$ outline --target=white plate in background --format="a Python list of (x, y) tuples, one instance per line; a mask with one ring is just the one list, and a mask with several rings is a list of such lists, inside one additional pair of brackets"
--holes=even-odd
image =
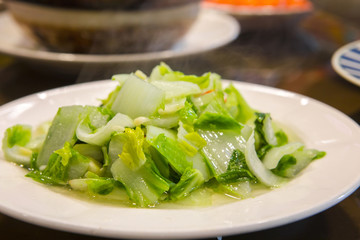
[(40, 47), (31, 40), (26, 38), (20, 28), (7, 12), (0, 13), (0, 52), (9, 55), (33, 61), (38, 61), (56, 64), (97, 64), (109, 64), (131, 62), (155, 60), (162, 60), (189, 55), (196, 54), (214, 49), (220, 47), (229, 43), (238, 37), (240, 30), (239, 24), (233, 17), (214, 11), (202, 10), (198, 19), (190, 30), (172, 49), (165, 51), (147, 53), (127, 54), (100, 55), (82, 54), (77, 54), (50, 52)]
[[(299, 137), (307, 147), (327, 151), (327, 156), (313, 162), (299, 175), (283, 187), (269, 191), (259, 196), (222, 205), (200, 208), (168, 209), (142, 209), (100, 204), (75, 198), (52, 190), (48, 187), (24, 176), (25, 170), (4, 160), (0, 151), (0, 211), (12, 217), (34, 224), (55, 229), (88, 235), (118, 238), (171, 239), (191, 239), (231, 235), (261, 230), (287, 224), (316, 214), (340, 202), (358, 188), (360, 181), (360, 127), (354, 121), (334, 108), (307, 97), (286, 91), (254, 84), (234, 82), (250, 105), (258, 110), (271, 113), (273, 118)], [(98, 98), (105, 98), (114, 87), (115, 81), (100, 81), (69, 86), (34, 94), (0, 106), (0, 138), (2, 138), (5, 129), (17, 123), (35, 125), (52, 118), (60, 106), (76, 104), (99, 104)]]

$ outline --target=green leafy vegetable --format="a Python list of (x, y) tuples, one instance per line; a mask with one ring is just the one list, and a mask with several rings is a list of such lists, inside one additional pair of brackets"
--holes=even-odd
[(191, 167), (191, 163), (187, 161), (185, 153), (182, 150), (175, 140), (172, 139), (167, 137), (163, 134), (161, 134), (156, 137), (152, 143), (152, 145), (167, 161), (172, 168), (179, 174), (183, 174), (186, 168)]
[(6, 130), (2, 143), (2, 149), (4, 153), (5, 158), (9, 161), (11, 161), (21, 165), (29, 167), (30, 163), (33, 152), (27, 145), (28, 145), (31, 139), (32, 134), (32, 130), (31, 126), (18, 124), (11, 127)]
[(277, 166), (273, 171), (276, 174), (283, 177), (290, 178), (294, 177), (302, 170), (309, 165), (311, 161), (324, 157), (326, 154), (325, 152), (312, 149), (304, 149), (302, 148), (290, 154), (287, 154), (282, 157), (279, 162)]
[(229, 130), (240, 131), (242, 127), (242, 125), (232, 117), (218, 101), (214, 100), (214, 101), (210, 102), (205, 110), (199, 116), (199, 117), (194, 124), (194, 127), (199, 129), (210, 130)]
[(53, 152), (63, 147), (67, 141), (71, 146), (77, 141), (76, 134), (76, 129), (80, 121), (88, 114), (89, 108), (82, 106), (78, 106), (68, 106), (59, 108), (58, 112), (53, 120), (49, 130), (47, 134), (46, 139), (39, 153), (36, 163), (37, 167), (39, 168), (47, 165), (51, 155), (53, 154)]
[(159, 203), (161, 197), (165, 192), (169, 190), (169, 183), (160, 175), (155, 166), (153, 162), (149, 158), (140, 168), (136, 169), (130, 169), (119, 157), (114, 163), (111, 168), (112, 176), (113, 174), (114, 179), (120, 181), (124, 186), (128, 194), (130, 199), (137, 205), (141, 207), (151, 207)]
[(184, 172), (181, 177), (179, 182), (176, 185), (170, 189), (170, 199), (174, 200), (178, 200), (187, 197), (192, 192), (200, 187), (204, 183), (204, 179), (202, 174), (201, 174), (199, 170), (190, 168), (189, 168), (184, 171)]
[(135, 127), (133, 120), (126, 115), (119, 113), (117, 113), (111, 120), (97, 127), (92, 124), (91, 122), (94, 118), (87, 117), (82, 120), (79, 124), (76, 130), (76, 135), (79, 140), (95, 145), (102, 146), (109, 142), (112, 133), (117, 132), (123, 132), (126, 127)]
[(237, 150), (234, 150), (228, 165), (228, 168), (226, 172), (221, 174), (217, 176), (217, 180), (221, 183), (231, 183), (245, 181), (256, 181), (256, 179), (247, 166), (244, 153), (239, 150), (235, 149)]
[(119, 156), (126, 165), (131, 169), (137, 169), (141, 167), (145, 162), (146, 161), (146, 157), (143, 149), (143, 145), (145, 141), (144, 134), (141, 128), (137, 127), (135, 130), (128, 128), (125, 129), (125, 135), (124, 143), (121, 154), (119, 154)]
[(55, 151), (50, 157), (47, 166), (42, 171), (34, 170), (26, 175), (32, 178), (37, 181), (48, 184), (61, 185), (66, 185), (68, 180), (79, 178), (83, 176), (88, 170), (91, 159), (87, 158), (88, 157), (81, 155), (78, 151), (74, 150), (69, 142), (66, 142), (63, 148)]
[(164, 103), (165, 92), (157, 87), (131, 74), (121, 88), (116, 97), (111, 107), (111, 110), (117, 113), (121, 113), (127, 115), (131, 118), (134, 119), (141, 116), (144, 117), (148, 117), (154, 115), (158, 109), (162, 107)]
[(245, 124), (249, 121), (253, 119), (255, 116), (255, 112), (248, 104), (243, 97), (239, 92), (234, 86), (235, 85), (231, 84), (224, 90), (227, 95), (227, 97), (225, 105), (229, 113), (239, 122)]

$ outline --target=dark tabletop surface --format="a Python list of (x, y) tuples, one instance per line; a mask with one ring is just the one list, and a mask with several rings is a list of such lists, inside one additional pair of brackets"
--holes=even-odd
[[(335, 73), (331, 66), (331, 57), (335, 50), (347, 43), (360, 38), (359, 30), (331, 15), (320, 11), (314, 11), (296, 24), (243, 31), (235, 41), (228, 45), (206, 53), (166, 61), (172, 68), (186, 73), (199, 74), (210, 71), (219, 73), (223, 78), (266, 85), (299, 93), (321, 101), (339, 110), (354, 119), (359, 123), (360, 119), (360, 87), (350, 83)], [(116, 64), (109, 66), (84, 65), (76, 71), (70, 72), (41, 66), (27, 61), (0, 54), (0, 105), (29, 94), (57, 87), (96, 80), (107, 79), (114, 73), (128, 73), (138, 69), (147, 72), (160, 61), (148, 62), (139, 62)], [(360, 191), (358, 190), (336, 205), (320, 213), (294, 223), (263, 231), (234, 236), (223, 236), (223, 240), (237, 239), (248, 240), (265, 239), (299, 239), (335, 240), (339, 239), (350, 240), (360, 239)], [(45, 228), (17, 220), (0, 213), (0, 240), (15, 239), (53, 240), (60, 239), (74, 240), (87, 239), (104, 239), (101, 238), (70, 233)]]

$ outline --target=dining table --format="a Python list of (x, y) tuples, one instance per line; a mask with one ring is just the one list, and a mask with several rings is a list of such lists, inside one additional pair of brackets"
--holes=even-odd
[[(280, 23), (270, 26), (263, 25), (248, 29), (238, 20), (241, 31), (239, 35), (231, 42), (223, 46), (199, 53), (165, 59), (166, 63), (174, 69), (187, 73), (199, 75), (206, 72), (216, 72), (224, 79), (261, 85), (289, 91), (306, 96), (326, 104), (338, 110), (360, 124), (360, 86), (350, 82), (335, 71), (332, 65), (331, 60), (335, 51), (346, 44), (360, 39), (360, 29), (343, 19), (320, 9), (315, 9), (295, 21), (285, 19)], [(138, 68), (147, 73), (163, 59), (156, 59), (144, 61), (134, 61), (109, 64), (84, 64), (68, 70), (59, 66), (48, 67), (30, 59), (26, 59), (9, 54), (0, 53), (0, 106), (28, 95), (60, 87), (106, 79), (110, 79), (114, 74), (135, 72)], [(301, 240), (305, 239), (328, 240), (360, 240), (360, 192), (358, 188), (340, 202), (320, 212), (302, 219), (268, 229), (235, 235), (223, 236), (216, 236), (207, 239), (240, 240), (274, 239), (279, 240)], [(105, 237), (85, 235), (63, 231), (38, 225), (0, 213), (0, 239), (55, 240), (61, 239), (72, 240), (89, 240), (106, 239)], [(360, 156), (353, 156), (359, 160)]]

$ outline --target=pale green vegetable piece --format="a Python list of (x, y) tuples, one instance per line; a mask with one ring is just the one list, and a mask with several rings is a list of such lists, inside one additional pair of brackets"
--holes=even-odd
[(175, 99), (171, 101), (165, 103), (164, 109), (159, 108), (158, 113), (161, 115), (165, 115), (174, 114), (178, 111), (185, 107), (186, 98), (178, 98), (180, 99)]
[(154, 115), (158, 109), (164, 105), (165, 92), (153, 85), (131, 74), (131, 77), (125, 81), (111, 107), (111, 110), (117, 113), (122, 113), (129, 116), (130, 118), (134, 119), (141, 116), (144, 117), (148, 117)]
[(143, 145), (145, 141), (144, 132), (140, 129), (142, 128), (137, 127), (135, 130), (128, 128), (125, 129), (124, 140), (124, 145), (122, 146), (122, 150), (121, 154), (118, 155), (127, 166), (128, 167), (133, 170), (139, 169), (145, 162), (146, 161), (146, 157), (144, 151)]
[(74, 105), (72, 106), (60, 107), (50, 127), (43, 146), (39, 153), (36, 163), (37, 167), (46, 166), (49, 160), (51, 154), (56, 150), (60, 149), (64, 146), (65, 142), (69, 142), (72, 146), (76, 141), (77, 139), (75, 134), (78, 123), (79, 123), (84, 115), (88, 111), (88, 107)]
[(167, 138), (172, 138), (170, 139), (176, 140), (177, 136), (176, 135), (176, 131), (169, 129), (157, 127), (152, 125), (148, 125), (147, 127), (146, 125), (146, 140), (150, 143), (157, 138), (160, 134), (164, 134)]
[(196, 84), (190, 82), (178, 81), (169, 82), (167, 81), (152, 81), (151, 83), (156, 86), (156, 87), (165, 91), (165, 100), (168, 101), (175, 99), (182, 98), (187, 96), (201, 93), (201, 91), (200, 87)]
[(32, 136), (32, 127), (27, 125), (22, 125), (18, 124), (11, 127), (6, 130), (2, 142), (2, 149), (4, 153), (5, 158), (9, 161), (14, 162), (21, 165), (28, 166), (30, 165), (30, 161), (33, 153), (32, 149), (28, 147)]
[(198, 152), (193, 156), (187, 156), (187, 160), (193, 164), (193, 168), (198, 170), (202, 175), (204, 179), (205, 182), (209, 181), (213, 176), (204, 156)]
[(326, 154), (325, 152), (314, 149), (304, 149), (303, 147), (290, 154), (286, 155), (283, 156), (278, 165), (277, 168), (273, 169), (273, 172), (278, 175), (281, 176), (288, 178), (292, 178), (294, 177), (302, 170), (306, 167), (314, 160), (324, 157)]
[(257, 178), (260, 182), (267, 186), (272, 187), (278, 187), (285, 183), (285, 179), (276, 175), (269, 170), (264, 165), (258, 157), (256, 152), (255, 149), (255, 142), (254, 133), (252, 133), (248, 139), (246, 143), (246, 147), (244, 151), (247, 165), (251, 171)]
[(231, 84), (225, 89), (225, 93), (227, 94), (227, 100), (225, 104), (229, 112), (235, 119), (244, 124), (245, 124), (249, 121), (254, 119), (255, 117), (255, 113), (254, 109), (251, 108), (243, 97), (233, 84)]
[(80, 144), (76, 144), (73, 148), (81, 154), (92, 158), (99, 162), (102, 162), (104, 159), (103, 152), (101, 148), (101, 147), (98, 146), (85, 143), (81, 143)]
[(242, 199), (250, 197), (251, 191), (252, 193), (252, 188), (248, 180), (243, 182), (239, 182), (226, 184), (221, 184), (219, 187), (219, 189), (230, 196)]
[(74, 150), (69, 142), (66, 142), (62, 148), (55, 151), (51, 155), (47, 164), (45, 168), (39, 170), (35, 169), (26, 175), (30, 177), (39, 182), (47, 184), (66, 185), (70, 179), (82, 178), (89, 169), (90, 162), (95, 160), (82, 155), (78, 151)]
[(176, 127), (180, 118), (181, 117), (177, 114), (172, 114), (174, 115), (169, 115), (158, 117), (151, 118), (149, 121), (144, 123), (144, 125), (151, 125), (163, 128), (168, 128), (168, 129)]
[(179, 121), (179, 125), (177, 135), (178, 140), (180, 144), (188, 156), (193, 156), (197, 153), (199, 149), (203, 147), (207, 144), (205, 140), (200, 136), (198, 132), (195, 132), (191, 127), (187, 127), (190, 129), (186, 130), (184, 126), (188, 126), (181, 121)]
[(264, 120), (264, 127), (263, 125), (264, 136), (266, 140), (268, 143), (269, 144), (273, 146), (277, 145), (277, 138), (276, 138), (274, 130), (272, 125), (272, 121), (269, 114), (266, 114)]
[(199, 170), (189, 168), (185, 170), (185, 171), (182, 175), (179, 182), (174, 186), (170, 188), (170, 199), (175, 200), (182, 199), (186, 197), (201, 186), (204, 182), (204, 180), (203, 176)]
[(132, 78), (131, 74), (116, 74), (112, 76), (112, 80), (117, 81), (121, 87), (130, 77), (130, 79)]
[(296, 142), (292, 142), (294, 143), (288, 143), (288, 144), (277, 147), (274, 147), (269, 150), (266, 154), (263, 160), (263, 164), (264, 164), (266, 168), (271, 169), (275, 169), (278, 164), (281, 158), (285, 155), (290, 154), (294, 152), (305, 145), (301, 144), (303, 143)]
[(155, 170), (154, 172), (153, 163), (148, 162), (137, 169), (131, 169), (119, 158), (112, 164), (111, 171), (114, 179), (120, 181), (124, 186), (128, 194), (130, 199), (135, 202), (138, 206), (143, 207), (152, 207), (159, 203), (161, 197), (165, 192), (169, 190), (169, 185)]
[(192, 167), (192, 163), (187, 160), (186, 155), (182, 150), (177, 141), (171, 138), (165, 136), (165, 134), (161, 134), (151, 141), (151, 146), (153, 146), (167, 161), (178, 174), (182, 175), (187, 168)]
[(76, 130), (76, 134), (77, 138), (84, 142), (86, 142), (95, 145), (101, 146), (109, 142), (111, 136), (113, 132), (124, 132), (126, 127), (131, 127), (129, 128), (135, 127), (134, 123), (132, 119), (126, 115), (119, 113), (117, 113), (107, 124), (97, 129), (93, 130), (89, 127), (88, 120), (86, 118), (82, 120)]
[(208, 161), (212, 169), (216, 176), (226, 172), (228, 167), (229, 162), (233, 152), (235, 149), (239, 149), (240, 151), (244, 151), (246, 146), (246, 141), (240, 132), (230, 131), (232, 130), (218, 131), (209, 131), (199, 130), (198, 132), (202, 138), (206, 140), (207, 145), (202, 148), (201, 151)]

